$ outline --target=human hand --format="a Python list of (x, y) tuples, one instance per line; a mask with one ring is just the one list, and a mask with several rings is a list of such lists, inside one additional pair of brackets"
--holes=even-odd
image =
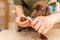
[[(24, 27), (28, 27), (30, 23), (28, 20), (22, 21), (20, 21), (21, 17), (17, 17), (15, 21), (18, 26)], [(26, 18), (25, 15), (24, 18)]]
[(32, 28), (33, 28), (37, 31), (39, 32), (37, 33), (45, 34), (51, 29), (56, 22), (56, 19), (54, 15), (49, 15), (51, 16), (40, 16), (34, 19), (31, 24)]

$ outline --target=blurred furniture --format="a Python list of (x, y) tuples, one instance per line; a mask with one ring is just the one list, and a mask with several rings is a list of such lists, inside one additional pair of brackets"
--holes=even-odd
[[(0, 0), (0, 3), (3, 3), (3, 8), (1, 4), (0, 6), (0, 26), (3, 25), (4, 25), (4, 28), (7, 29), (8, 29), (8, 25), (9, 19), (9, 9), (8, 0)], [(2, 9), (5, 10), (3, 12), (5, 13), (1, 13)]]

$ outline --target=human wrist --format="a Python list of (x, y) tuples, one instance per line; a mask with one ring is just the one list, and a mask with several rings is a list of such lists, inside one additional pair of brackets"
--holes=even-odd
[(24, 14), (20, 14), (20, 17), (25, 17), (25, 15)]
[(56, 13), (52, 15), (55, 21), (55, 23), (56, 23), (60, 22), (60, 13)]

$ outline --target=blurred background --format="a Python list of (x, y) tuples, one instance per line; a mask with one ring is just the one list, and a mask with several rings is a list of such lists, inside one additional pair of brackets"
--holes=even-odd
[[(8, 29), (9, 30), (16, 30), (17, 29), (17, 25), (15, 23), (16, 14), (14, 8), (15, 4), (14, 6), (14, 0), (0, 0), (0, 30)], [(48, 4), (50, 8), (51, 14), (53, 14), (55, 12), (59, 12), (60, 10), (59, 6), (60, 8), (60, 0), (46, 0), (46, 1)], [(60, 28), (60, 23), (58, 23), (54, 25), (55, 27), (53, 28)]]

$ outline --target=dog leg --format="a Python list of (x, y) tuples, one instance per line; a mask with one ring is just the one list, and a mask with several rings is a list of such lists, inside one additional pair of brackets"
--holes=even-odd
[(43, 40), (48, 40), (48, 39), (45, 35), (41, 34), (40, 35), (40, 39)]

